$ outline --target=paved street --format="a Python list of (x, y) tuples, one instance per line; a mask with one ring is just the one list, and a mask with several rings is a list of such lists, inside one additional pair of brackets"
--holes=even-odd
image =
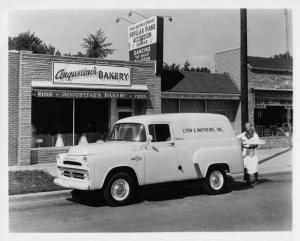
[(232, 192), (217, 196), (209, 196), (203, 193), (203, 189), (194, 184), (186, 183), (180, 186), (172, 186), (172, 188), (158, 187), (145, 190), (141, 201), (130, 206), (113, 208), (107, 206), (100, 201), (93, 197), (75, 201), (69, 197), (43, 198), (24, 200), (17, 200), (10, 203), (10, 232), (108, 232), (171, 231), (280, 231), (291, 230), (292, 222), (292, 173), (264, 174), (260, 184), (251, 189), (245, 188), (239, 180), (232, 182)]

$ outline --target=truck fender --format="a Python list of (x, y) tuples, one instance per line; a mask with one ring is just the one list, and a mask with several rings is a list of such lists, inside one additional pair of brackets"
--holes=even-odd
[(236, 153), (236, 147), (233, 147), (227, 146), (225, 147), (218, 147), (200, 148), (194, 153), (193, 157), (193, 161), (194, 165), (197, 170), (198, 176), (201, 178), (205, 178), (208, 170), (210, 166), (217, 164), (222, 164), (226, 166), (228, 166), (229, 172), (231, 165), (231, 161), (233, 161), (235, 153)]
[(104, 185), (107, 180), (107, 177), (114, 173), (121, 172), (126, 172), (132, 175), (133, 177), (136, 181), (138, 185), (141, 185), (140, 178), (137, 174), (137, 173), (133, 167), (128, 165), (126, 166), (115, 166), (106, 171), (105, 174), (102, 179), (100, 184), (100, 188), (103, 188)]

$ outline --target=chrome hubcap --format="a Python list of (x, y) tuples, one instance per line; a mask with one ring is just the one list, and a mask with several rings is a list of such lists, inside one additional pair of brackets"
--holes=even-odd
[(221, 189), (224, 183), (224, 178), (221, 172), (217, 171), (215, 171), (211, 173), (209, 181), (210, 182), (210, 186), (215, 190), (217, 190)]
[(126, 199), (127, 198), (129, 194), (129, 190), (130, 190), (128, 182), (124, 179), (118, 179), (114, 181), (111, 187), (111, 194), (114, 199), (118, 201), (122, 201)]

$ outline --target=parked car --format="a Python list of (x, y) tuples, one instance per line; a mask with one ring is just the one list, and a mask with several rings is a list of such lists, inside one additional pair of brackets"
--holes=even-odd
[(136, 197), (136, 193), (139, 187), (150, 184), (197, 179), (204, 179), (204, 187), (209, 194), (221, 194), (227, 189), (227, 173), (235, 174), (243, 172), (243, 163), (240, 143), (236, 138), (230, 122), (225, 116), (216, 114), (184, 113), (177, 114), (166, 114), (135, 116), (122, 119), (117, 121), (107, 141), (100, 143), (94, 143), (71, 148), (68, 153), (58, 155), (57, 162), (59, 174), (54, 182), (58, 185), (65, 187), (82, 190), (93, 190), (102, 189), (105, 199), (109, 205), (115, 206), (128, 204)]

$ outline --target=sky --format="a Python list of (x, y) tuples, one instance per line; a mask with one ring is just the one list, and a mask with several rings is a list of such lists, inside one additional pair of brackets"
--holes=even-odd
[[(239, 48), (240, 44), (240, 9), (133, 9), (146, 17), (156, 16), (172, 16), (172, 23), (165, 19), (164, 24), (164, 62), (170, 64), (172, 63), (183, 64), (186, 59), (190, 60), (192, 66), (199, 67), (207, 67), (214, 71), (214, 59), (215, 53), (226, 50)], [(128, 19), (133, 22), (140, 22), (143, 18), (135, 14), (129, 18), (128, 14), (131, 9), (126, 9), (66, 10), (45, 10), (13, 10), (9, 12), (9, 36), (15, 36), (19, 33), (26, 31), (35, 32), (37, 36), (46, 43), (54, 46), (62, 53), (69, 53), (74, 54), (80, 51), (84, 52), (82, 48), (83, 38), (90, 33), (94, 33), (101, 28), (105, 33), (115, 50), (114, 54), (107, 57), (107, 59), (124, 60), (128, 60), (128, 38), (127, 31), (130, 24), (125, 21), (116, 22), (116, 17), (122, 17)], [(282, 53), (286, 51), (286, 25), (284, 11), (283, 9), (250, 9), (247, 11), (248, 31), (248, 55), (255, 56), (270, 57), (277, 53)], [(292, 28), (291, 18), (292, 12), (289, 11), (288, 19), (289, 35), (288, 33), (290, 51), (292, 51)]]

